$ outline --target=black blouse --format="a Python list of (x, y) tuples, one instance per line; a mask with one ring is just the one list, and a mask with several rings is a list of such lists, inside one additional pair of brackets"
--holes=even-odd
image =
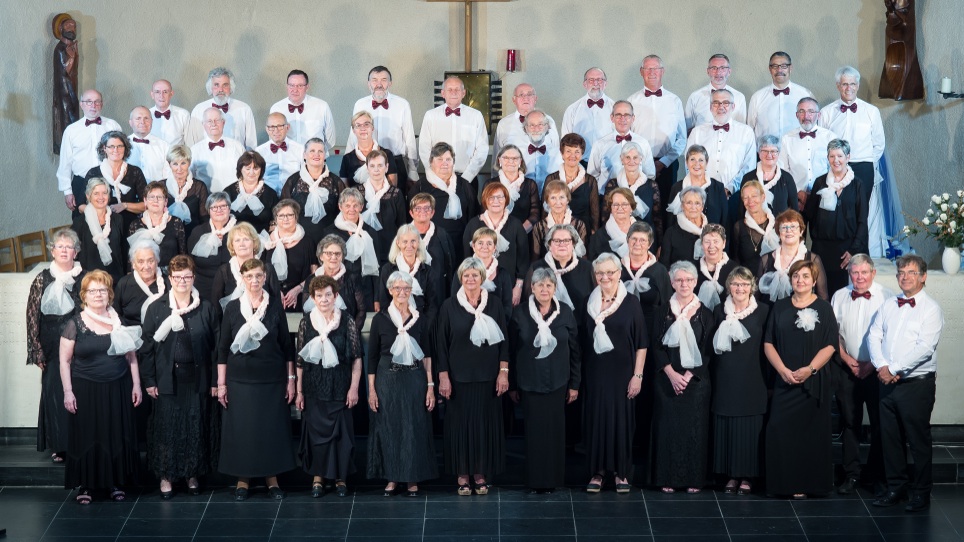
[[(604, 225), (603, 225), (592, 234), (589, 241), (586, 259), (592, 262), (600, 255), (607, 252), (615, 254), (610, 245), (611, 238)], [(633, 222), (637, 221), (634, 216)]]
[[(542, 202), (539, 191), (539, 187), (533, 179), (525, 177), (519, 190), (519, 197), (512, 206), (510, 214), (519, 220), (520, 224), (524, 224), (527, 220), (532, 227), (539, 222), (542, 216)], [(499, 183), (502, 181), (498, 175), (486, 181), (484, 187), (491, 183)], [(510, 201), (507, 201), (506, 208), (508, 209)]]
[[(706, 200), (703, 212), (710, 224), (718, 224), (726, 226), (728, 223), (728, 200), (725, 189), (722, 183), (714, 179), (711, 179), (709, 185), (702, 187), (706, 192)], [(674, 201), (676, 197), (682, 190), (682, 181), (678, 181), (670, 188), (669, 201), (668, 205)], [(677, 222), (676, 217), (673, 213), (669, 213), (668, 222), (665, 226), (666, 231)]]
[(665, 232), (659, 255), (659, 260), (667, 269), (674, 263), (682, 260), (689, 261), (698, 266), (698, 258), (694, 258), (694, 248), (696, 244), (700, 242), (700, 236), (684, 231), (678, 224), (674, 224)]
[(213, 256), (201, 257), (194, 255), (193, 251), (202, 236), (211, 232), (211, 222), (207, 221), (193, 229), (187, 243), (188, 252), (195, 261), (195, 287), (198, 291), (201, 298), (215, 304), (219, 302), (219, 298), (212, 298), (213, 281), (219, 267), (229, 261), (231, 256), (227, 249), (227, 234), (223, 235), (221, 245)]
[(811, 238), (814, 242), (829, 241), (835, 243), (842, 243), (850, 254), (867, 253), (869, 241), (867, 220), (868, 216), (867, 205), (861, 196), (863, 180), (856, 178), (840, 192), (835, 210), (827, 211), (820, 207), (821, 196), (817, 192), (827, 187), (827, 177), (828, 173), (816, 179), (810, 196), (807, 200), (804, 212)]
[(246, 322), (240, 311), (240, 299), (230, 301), (224, 310), (218, 341), (218, 365), (227, 365), (227, 374), (228, 384), (233, 381), (253, 384), (276, 383), (280, 381), (287, 381), (287, 361), (295, 361), (295, 354), (289, 334), (286, 316), (281, 307), (274, 299), (270, 300), (262, 321), (268, 332), (266, 336), (260, 340), (258, 348), (248, 353), (233, 353), (230, 348), (239, 330)]
[[(187, 206), (190, 214), (190, 221), (184, 223), (185, 233), (185, 238), (189, 238), (193, 230), (201, 224), (208, 221), (209, 215), (206, 205), (208, 197), (210, 193), (206, 185), (200, 181), (194, 181), (184, 200), (185, 205)], [(175, 199), (172, 195), (168, 195), (168, 207), (174, 204)]]
[[(659, 242), (662, 237), (664, 231), (663, 216), (662, 210), (664, 206), (660, 198), (660, 191), (656, 184), (655, 180), (650, 179), (640, 187), (636, 189), (635, 194), (645, 204), (649, 207), (649, 212), (641, 219), (646, 222), (653, 228), (654, 234), (653, 236), (654, 244)], [(618, 180), (614, 178), (609, 180), (605, 186), (605, 194), (609, 194), (613, 190), (618, 187)], [(611, 212), (607, 206), (600, 218), (603, 224), (608, 220)], [(653, 247), (654, 252), (658, 247), (658, 245)]]
[[(792, 175), (788, 171), (780, 169), (781, 176), (777, 183), (769, 190), (773, 195), (773, 202), (770, 208), (773, 216), (777, 216), (787, 209), (798, 210), (799, 203), (795, 181)], [(756, 180), (765, 185), (766, 182), (758, 178), (756, 168), (749, 171), (743, 178), (741, 182), (741, 186), (749, 181)], [(746, 210), (741, 198), (737, 196), (738, 204), (737, 209), (739, 214), (735, 217), (731, 217), (736, 221), (742, 218)], [(764, 205), (767, 201), (764, 199)]]
[[(420, 314), (420, 321), (424, 321), (428, 330), (433, 328), (437, 314), (442, 302), (438, 287), (440, 280), (437, 267), (421, 264), (413, 276), (422, 289), (423, 295), (411, 295)], [(387, 284), (389, 278), (393, 272), (398, 271), (397, 265), (393, 263), (386, 263), (382, 267), (380, 272), (377, 295), (377, 300), (384, 311), (392, 301), (392, 297), (388, 289)]]
[(676, 319), (671, 310), (667, 310), (664, 318), (654, 326), (657, 339), (654, 343), (654, 362), (657, 373), (662, 372), (667, 365), (671, 365), (675, 371), (681, 374), (688, 370), (698, 379), (708, 380), (709, 376), (710, 356), (713, 352), (713, 339), (716, 323), (713, 313), (701, 304), (699, 308), (690, 320), (701, 356), (701, 366), (692, 368), (684, 369), (681, 364), (679, 347), (671, 348), (663, 344), (663, 338), (669, 327), (675, 323)]
[[(230, 268), (230, 258), (229, 261), (221, 265), (217, 270), (212, 280), (212, 285), (208, 292), (211, 297), (211, 303), (219, 313), (222, 311), (221, 299), (229, 295), (234, 292), (238, 285), (233, 273)], [(263, 288), (271, 297), (271, 303), (277, 303), (280, 307), (282, 304), (281, 295), (282, 297), (280, 282), (274, 269), (270, 264), (265, 264), (265, 271), (266, 276)]]
[[(738, 267), (738, 263), (731, 259), (727, 263), (723, 265), (720, 271), (717, 284), (722, 288), (722, 291), (719, 295), (721, 305), (729, 293), (726, 290), (726, 280), (732, 270)], [(701, 287), (706, 282), (710, 281), (702, 271), (699, 265), (699, 262), (696, 263), (697, 271), (697, 282), (694, 292), (698, 295)]]
[[(338, 365), (331, 368), (324, 368), (321, 363), (315, 364), (307, 362), (299, 355), (296, 362), (297, 366), (302, 369), (302, 390), (305, 398), (327, 401), (345, 401), (351, 385), (353, 363), (362, 356), (360, 337), (352, 319), (342, 312), (338, 327), (327, 335), (338, 355)], [(320, 334), (311, 325), (310, 314), (305, 314), (299, 326), (297, 338), (297, 348), (299, 352), (313, 339)]]
[[(731, 260), (749, 269), (759, 278), (761, 256), (760, 252), (763, 239), (763, 235), (747, 226), (744, 218), (734, 222), (729, 238), (729, 255)], [(766, 231), (769, 221), (760, 224), (760, 228)]]
[[(132, 273), (125, 274), (115, 285), (113, 307), (118, 314), (123, 325), (141, 325), (141, 313), (142, 307), (148, 296), (141, 290)], [(166, 293), (170, 291), (170, 282), (166, 276), (161, 276), (165, 286), (165, 294), (155, 302), (162, 303), (167, 303)], [(153, 293), (158, 293), (158, 284), (156, 280), (147, 288)]]
[(319, 187), (329, 190), (329, 197), (324, 206), (326, 214), (318, 223), (314, 223), (312, 219), (305, 216), (305, 207), (309, 191), (309, 185), (300, 179), (300, 172), (296, 172), (287, 179), (281, 191), (281, 199), (291, 198), (298, 202), (301, 207), (299, 222), (315, 246), (324, 236), (324, 232), (334, 221), (338, 213), (338, 201), (341, 193), (346, 187), (345, 183), (338, 177), (331, 173), (321, 181)]
[(506, 339), (494, 344), (484, 343), (477, 347), (470, 339), (471, 328), (475, 322), (475, 316), (464, 309), (454, 295), (445, 301), (440, 310), (435, 338), (436, 344), (437, 367), (439, 372), (448, 372), (452, 381), (463, 383), (482, 382), (494, 382), (500, 373), (500, 361), (509, 361), (509, 344), (503, 307), (491, 295), (483, 312), (494, 319)]
[(550, 325), (551, 332), (557, 341), (555, 349), (545, 358), (536, 359), (542, 348), (533, 345), (538, 332), (538, 326), (529, 313), (528, 297), (514, 309), (509, 326), (510, 362), (510, 373), (513, 377), (514, 386), (524, 391), (539, 393), (546, 393), (554, 391), (564, 386), (571, 390), (578, 390), (581, 383), (581, 365), (580, 336), (574, 313), (566, 304), (553, 300), (549, 311), (544, 320), (559, 309), (559, 314)]
[[(347, 253), (343, 261), (348, 274), (353, 274), (362, 278), (362, 260), (363, 256), (360, 255), (354, 262), (347, 259)], [(346, 244), (351, 236), (348, 231), (342, 230), (333, 224), (324, 230), (322, 237), (329, 235), (336, 235), (342, 239)], [(362, 223), (362, 230), (372, 237), (374, 246), (375, 232), (367, 223)], [(376, 255), (377, 257), (377, 248)]]
[[(512, 291), (515, 286), (515, 278), (505, 269), (500, 264), (497, 268), (496, 275), (492, 282), (496, 285), (494, 291), (489, 292), (490, 299), (500, 300), (503, 310), (503, 314), (511, 314), (512, 310)], [(456, 294), (461, 287), (458, 277), (454, 275), (451, 282), (450, 289), (450, 298), (454, 298)]]
[[(547, 223), (547, 219), (541, 219), (533, 228), (531, 234), (532, 239), (530, 248), (531, 256), (531, 262), (544, 257), (548, 250), (545, 245), (545, 240), (550, 228)], [(588, 246), (588, 231), (586, 225), (580, 220), (573, 215), (570, 225), (576, 230), (579, 237), (585, 246)]]
[[(342, 159), (339, 174), (348, 187), (361, 187), (362, 185), (356, 182), (354, 177), (357, 170), (366, 166), (367, 160), (361, 160), (354, 151), (349, 151), (342, 155)], [(389, 150), (380, 146), (379, 149), (387, 154), (387, 175), (397, 174), (398, 173), (394, 154)]]
[[(815, 286), (815, 290), (818, 296), (822, 299), (829, 302), (830, 298), (822, 260), (819, 256), (809, 251), (808, 250), (802, 259), (814, 262), (819, 270), (819, 277), (816, 282)], [(775, 271), (775, 263), (773, 257), (773, 253), (769, 253), (761, 258), (759, 272), (757, 276), (760, 277), (767, 273)], [(762, 298), (768, 304), (770, 299), (769, 295), (760, 295), (758, 299)]]
[[(304, 282), (312, 273), (311, 267), (318, 264), (315, 255), (315, 247), (307, 235), (292, 247), (285, 249), (281, 247), (286, 253), (288, 268), (286, 279), (280, 281), (280, 295), (286, 295), (290, 290)], [(271, 262), (272, 255), (279, 247), (274, 249), (265, 250), (261, 258), (264, 263), (274, 271), (274, 267)], [(296, 312), (300, 311), (300, 307), (287, 310)]]
[[(407, 220), (407, 203), (403, 194), (397, 187), (391, 186), (381, 198), (379, 211), (376, 215), (382, 227), (380, 230), (371, 229), (375, 251), (380, 267), (388, 261), (388, 255), (398, 230)], [(360, 186), (359, 190), (364, 194), (364, 190)]]
[[(530, 254), (528, 236), (521, 222), (510, 214), (500, 233), (509, 243), (508, 251), (498, 254), (499, 267), (506, 269), (518, 279), (523, 279), (529, 266)], [(473, 253), (471, 246), (472, 237), (479, 228), (487, 227), (480, 217), (476, 216), (469, 220), (462, 238), (464, 254), (469, 255)]]
[(436, 227), (435, 233), (429, 241), (426, 247), (426, 251), (432, 259), (432, 267), (438, 269), (440, 299), (446, 298), (450, 295), (449, 286), (454, 276), (456, 270), (461, 261), (456, 262), (456, 254), (454, 244), (448, 233), (440, 227)]
[(80, 240), (80, 249), (76, 256), (75, 260), (80, 263), (83, 269), (88, 272), (95, 270), (103, 270), (110, 274), (116, 284), (126, 269), (127, 256), (123, 248), (125, 237), (122, 217), (118, 214), (112, 212), (109, 219), (111, 229), (108, 240), (113, 261), (108, 265), (104, 264), (90, 230), (83, 215), (76, 217), (73, 221), (71, 228), (78, 236)]
[[(412, 366), (405, 366), (394, 363), (391, 349), (398, 335), (397, 329), (386, 309), (377, 313), (373, 317), (369, 333), (368, 352), (369, 357), (368, 370), (368, 375), (375, 375), (380, 371), (403, 371), (423, 369), (422, 360), (416, 359)], [(431, 349), (428, 343), (431, 325), (421, 314), (415, 324), (406, 332), (412, 337), (422, 350), (427, 357)], [(405, 321), (407, 325), (411, 318)]]
[(53, 343), (59, 347), (59, 336), (63, 324), (81, 310), (82, 304), (79, 295), (81, 284), (86, 272), (82, 270), (75, 278), (74, 286), (69, 290), (69, 294), (74, 304), (73, 310), (63, 315), (45, 315), (40, 308), (43, 295), (49, 285), (55, 280), (47, 267), (37, 274), (31, 284), (28, 296), (26, 316), (27, 350), (27, 365), (38, 365), (59, 360), (59, 351), (55, 347), (50, 351), (45, 351), (44, 346), (50, 344), (47, 339), (52, 336), (57, 338)]
[(74, 342), (73, 356), (70, 363), (71, 378), (78, 378), (94, 382), (110, 382), (115, 381), (127, 375), (130, 368), (126, 355), (111, 355), (107, 353), (111, 345), (110, 333), (99, 334), (90, 329), (84, 321), (79, 312), (66, 322), (60, 336)]
[[(583, 322), (586, 310), (586, 302), (596, 285), (591, 262), (580, 258), (575, 268), (560, 277), (566, 288), (568, 294), (573, 303), (575, 316), (577, 323)], [(533, 261), (526, 276), (523, 289), (521, 307), (532, 293), (531, 279), (534, 271), (541, 268), (548, 268), (549, 264), (542, 258)], [(553, 259), (553, 268), (560, 269), (566, 266)], [(572, 262), (566, 262), (567, 265)]]
[[(156, 263), (162, 267), (166, 268), (173, 257), (177, 255), (185, 254), (187, 253), (185, 225), (178, 217), (171, 216), (169, 221), (162, 231), (163, 237), (159, 245), (160, 251), (160, 261)], [(130, 228), (127, 233), (128, 237), (132, 235), (139, 230), (148, 228), (145, 223), (139, 218), (130, 224)]]
[[(142, 171), (139, 167), (128, 163), (125, 176), (120, 180), (120, 184), (130, 187), (130, 189), (126, 194), (122, 194), (119, 201), (113, 194), (113, 189), (108, 183), (109, 195), (108, 205), (120, 203), (143, 203), (143, 198), (145, 194), (147, 183)], [(93, 178), (103, 178), (99, 164), (89, 170), (83, 182), (83, 186), (78, 186), (77, 177), (71, 183), (77, 207), (88, 204), (86, 196), (86, 182)], [(140, 215), (126, 210), (120, 213), (123, 225), (123, 232), (129, 231), (130, 224)]]
[[(175, 373), (174, 352), (177, 332), (172, 330), (165, 340), (158, 342), (154, 340), (154, 334), (160, 326), (172, 313), (168, 299), (165, 297), (149, 306), (142, 329), (142, 338), (144, 342), (138, 353), (141, 381), (144, 388), (157, 387), (160, 394), (175, 394)], [(216, 355), (220, 325), (215, 308), (211, 303), (202, 300), (198, 307), (183, 315), (184, 329), (180, 333), (187, 333), (195, 362), (199, 367), (196, 393), (203, 394), (217, 382), (217, 372)]]
[[(357, 330), (362, 330), (366, 320), (367, 314), (364, 296), (360, 285), (358, 276), (349, 274), (347, 271), (338, 281), (339, 285), (339, 291), (337, 295), (342, 298), (345, 304), (346, 308), (343, 312), (347, 313), (354, 321)], [(303, 284), (303, 292), (300, 301), (302, 308), (309, 297), (309, 290), (310, 282), (316, 275), (312, 274), (307, 278)]]
[[(267, 231), (273, 218), (273, 210), (276, 204), (280, 201), (276, 192), (266, 183), (256, 195), (264, 207), (257, 216), (247, 205), (240, 211), (231, 210), (232, 215), (236, 217), (238, 222), (248, 222), (254, 227), (256, 232)], [(238, 197), (240, 192), (240, 181), (228, 185), (224, 190), (233, 203)]]
[[(636, 295), (639, 300), (647, 326), (652, 326), (665, 316), (665, 312), (669, 310), (669, 299), (674, 294), (667, 268), (661, 263), (657, 261), (643, 272), (642, 277), (649, 279), (649, 290)], [(624, 282), (631, 280), (631, 276), (625, 266), (621, 266), (621, 275), (620, 279)]]
[(470, 220), (477, 217), (480, 211), (475, 187), (462, 178), (457, 176), (455, 183), (457, 183), (455, 193), (461, 204), (462, 216), (457, 219), (450, 219), (444, 218), (445, 212), (449, 199), (448, 193), (437, 188), (426, 180), (420, 180), (412, 185), (408, 193), (412, 196), (421, 193), (427, 193), (433, 196), (435, 200), (435, 212), (432, 220), (438, 228), (446, 230), (455, 247), (455, 261), (461, 262), (465, 254), (462, 245), (456, 242), (462, 240), (467, 225)]

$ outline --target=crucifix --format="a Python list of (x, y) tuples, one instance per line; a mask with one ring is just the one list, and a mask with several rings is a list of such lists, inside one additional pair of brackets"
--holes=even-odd
[(464, 59), (466, 72), (472, 71), (472, 22), (473, 4), (481, 2), (507, 2), (511, 0), (426, 0), (430, 2), (440, 2), (451, 3), (456, 2), (463, 3), (465, 11), (464, 13), (465, 39), (465, 48)]

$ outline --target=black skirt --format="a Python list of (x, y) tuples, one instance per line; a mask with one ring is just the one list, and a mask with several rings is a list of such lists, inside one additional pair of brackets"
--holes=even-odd
[(199, 392), (197, 388), (197, 376), (193, 373), (197, 370), (194, 365), (188, 365), (191, 374), (178, 368), (174, 394), (159, 394), (154, 403), (154, 410), (149, 422), (147, 464), (157, 477), (173, 481), (201, 476), (214, 470), (213, 458), (217, 457), (212, 441), (212, 427), (211, 413), (215, 406), (206, 389)]
[(40, 315), (40, 342), (46, 365), (42, 372), (41, 383), (41, 395), (39, 403), (37, 443), (37, 451), (51, 450), (56, 453), (66, 452), (68, 440), (67, 436), (68, 414), (64, 407), (64, 394), (59, 362), (60, 333), (64, 322), (72, 316)]
[(290, 428), (290, 410), (284, 399), (286, 391), (286, 381), (255, 384), (227, 380), (228, 406), (222, 413), (222, 435), (219, 465), (219, 472), (242, 478), (273, 476), (293, 469), (295, 465)]
[(505, 464), (505, 444), (503, 422), (502, 397), (496, 395), (494, 382), (479, 382), (465, 383), (452, 381), (452, 396), (448, 402), (445, 417), (443, 435), (445, 463), (446, 472), (453, 475), (482, 474), (488, 477), (502, 472)]
[(709, 419), (711, 389), (708, 381), (693, 377), (683, 394), (676, 395), (668, 378), (663, 373), (656, 376), (652, 442), (653, 452), (653, 484), (661, 487), (686, 488), (701, 488), (706, 484), (708, 467)]
[(355, 440), (351, 409), (347, 408), (345, 401), (330, 401), (306, 398), (302, 420), (302, 431), (299, 455), (304, 469), (307, 473), (324, 478), (342, 480), (355, 471), (353, 459)]
[(424, 369), (420, 367), (399, 370), (383, 369), (376, 373), (375, 386), (378, 398), (378, 412), (369, 412), (370, 421), (367, 474), (368, 478), (405, 482), (417, 482), (438, 478), (438, 472), (434, 444), (431, 413), (426, 410), (427, 381)]
[(726, 416), (715, 414), (713, 421), (714, 426), (713, 455), (713, 472), (731, 478), (752, 478), (760, 476), (763, 427), (764, 415), (736, 416)]
[(521, 391), (521, 403), (525, 422), (526, 484), (529, 488), (555, 488), (564, 486), (565, 466), (565, 451), (566, 431), (565, 414), (567, 387), (563, 387), (548, 393), (540, 393)]
[(65, 475), (65, 488), (70, 489), (80, 486), (92, 489), (108, 489), (135, 483), (139, 459), (136, 442), (135, 423), (131, 398), (132, 380), (129, 373), (118, 379), (106, 382), (97, 382), (75, 377), (72, 382), (77, 408), (76, 414), (68, 415), (68, 436)]

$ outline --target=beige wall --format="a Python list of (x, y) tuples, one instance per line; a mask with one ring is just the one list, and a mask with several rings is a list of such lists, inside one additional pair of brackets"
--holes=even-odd
[[(641, 86), (637, 65), (643, 55), (656, 51), (667, 63), (665, 86), (683, 97), (705, 82), (705, 58), (718, 50), (729, 54), (733, 68), (731, 84), (748, 95), (768, 82), (766, 64), (769, 53), (780, 48), (794, 55), (794, 80), (810, 88), (823, 103), (836, 98), (832, 75), (839, 64), (854, 64), (864, 75), (859, 95), (880, 107), (905, 209), (920, 214), (930, 194), (962, 187), (963, 101), (946, 101), (935, 93), (942, 75), (950, 75), (964, 91), (963, 51), (957, 29), (964, 18), (964, 1), (945, 0), (918, 1), (919, 53), (929, 98), (904, 105), (875, 98), (883, 56), (883, 0), (811, 0), (809, 10), (784, 0), (744, 0), (725, 10), (707, 0), (681, 2), (629, 1), (515, 0), (508, 3), (479, 4), (475, 9), (476, 67), (502, 71), (505, 48), (522, 49), (520, 72), (506, 76), (505, 92), (524, 80), (537, 86), (541, 106), (559, 121), (566, 106), (582, 94), (581, 77), (586, 67), (598, 64), (609, 73), (609, 95), (623, 98)], [(177, 104), (189, 109), (204, 97), (203, 82), (209, 68), (222, 64), (235, 70), (238, 87), (236, 97), (252, 105), (260, 124), (271, 104), (284, 96), (283, 78), (289, 69), (300, 66), (312, 75), (312, 93), (330, 101), (339, 129), (339, 144), (344, 144), (352, 103), (367, 91), (364, 82), (369, 67), (386, 63), (395, 75), (394, 92), (411, 100), (417, 130), (423, 112), (431, 107), (432, 81), (446, 69), (462, 69), (462, 5), (430, 3), (420, 0), (378, 0), (355, 2), (289, 0), (281, 4), (243, 0), (219, 3), (175, 0), (160, 3), (84, 0), (71, 13), (78, 22), (81, 41), (80, 87), (96, 87), (105, 93), (104, 114), (125, 124), (129, 110), (136, 104), (150, 105), (148, 90), (153, 79), (164, 77), (174, 81)], [(6, 7), (0, 40), (0, 171), (5, 172), (0, 200), (0, 238), (68, 222), (55, 179), (56, 161), (50, 149), (51, 58), (53, 43), (49, 28), (52, 16), (66, 8), (61, 1), (39, 0)], [(932, 260), (937, 247), (920, 242), (916, 246)]]

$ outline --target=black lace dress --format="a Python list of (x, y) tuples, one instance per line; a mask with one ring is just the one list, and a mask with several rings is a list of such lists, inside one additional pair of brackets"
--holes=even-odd
[(40, 309), (44, 291), (55, 281), (47, 268), (36, 275), (31, 285), (28, 297), (26, 317), (27, 343), (27, 365), (43, 366), (41, 378), (41, 394), (39, 404), (37, 442), (37, 451), (51, 450), (57, 453), (63, 453), (67, 448), (67, 428), (68, 414), (64, 408), (64, 396), (60, 370), (59, 346), (62, 328), (65, 322), (79, 312), (81, 305), (79, 294), (81, 282), (85, 274), (83, 271), (76, 277), (70, 295), (74, 303), (74, 309), (63, 315), (44, 314)]

